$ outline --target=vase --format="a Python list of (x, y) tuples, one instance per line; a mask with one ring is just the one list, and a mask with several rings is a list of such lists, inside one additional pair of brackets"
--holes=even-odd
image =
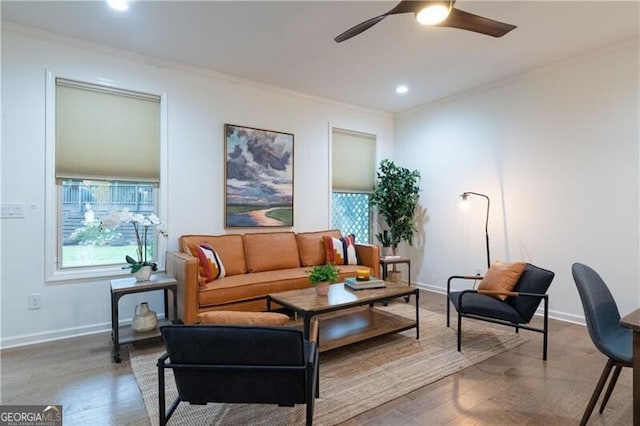
[(145, 281), (149, 281), (151, 274), (152, 270), (151, 266), (146, 265), (142, 267), (137, 271), (133, 274), (136, 279), (138, 282)]
[(158, 323), (157, 316), (155, 311), (149, 309), (148, 302), (144, 302), (136, 306), (133, 317), (131, 326), (134, 331), (139, 332), (143, 332), (150, 331), (156, 328)]
[(402, 281), (402, 272), (398, 270), (393, 270), (388, 272), (387, 276), (387, 280), (389, 281), (398, 283)]
[(324, 281), (322, 282), (318, 282), (315, 287), (316, 291), (317, 296), (326, 296), (328, 293), (329, 289), (329, 285), (330, 285), (328, 281)]
[(393, 255), (393, 251), (392, 247), (384, 247), (384, 245), (381, 249), (381, 256), (384, 257), (385, 257)]

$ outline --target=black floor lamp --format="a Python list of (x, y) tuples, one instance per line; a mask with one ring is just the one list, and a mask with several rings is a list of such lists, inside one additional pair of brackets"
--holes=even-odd
[(487, 204), (486, 216), (485, 227), (486, 247), (487, 261), (487, 268), (491, 267), (490, 258), (489, 238), (488, 231), (488, 224), (490, 204), (490, 200), (488, 196), (484, 194), (473, 192), (465, 192), (460, 195), (463, 203), (467, 203), (468, 201), (467, 199), (469, 195), (473, 195), (486, 198)]

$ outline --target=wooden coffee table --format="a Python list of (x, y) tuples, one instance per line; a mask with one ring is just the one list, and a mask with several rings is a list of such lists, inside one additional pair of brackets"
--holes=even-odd
[[(273, 302), (293, 311), (302, 317), (304, 334), (305, 338), (309, 337), (311, 319), (317, 316), (320, 322), (319, 345), (319, 351), (323, 352), (373, 338), (414, 328), (416, 329), (416, 339), (419, 339), (419, 288), (399, 283), (386, 282), (386, 288), (359, 290), (355, 291), (344, 287), (343, 283), (331, 285), (327, 296), (317, 296), (314, 288), (273, 293), (267, 296), (267, 309), (270, 310)], [(374, 303), (383, 303), (391, 299), (410, 296), (415, 294), (415, 320), (410, 319), (375, 308)]]

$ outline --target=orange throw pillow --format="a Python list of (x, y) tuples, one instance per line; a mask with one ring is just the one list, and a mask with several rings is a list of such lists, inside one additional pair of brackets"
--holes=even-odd
[[(511, 263), (501, 262), (495, 262), (488, 270), (478, 287), (478, 290), (501, 291), (512, 291), (518, 281), (526, 266), (526, 262), (515, 262)], [(503, 301), (509, 296), (505, 295), (491, 295), (494, 297), (498, 298)]]

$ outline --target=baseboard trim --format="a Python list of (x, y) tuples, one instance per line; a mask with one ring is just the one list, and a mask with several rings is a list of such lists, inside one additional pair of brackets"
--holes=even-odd
[(3, 338), (0, 341), (0, 350), (27, 346), (54, 341), (77, 337), (111, 332), (111, 322), (102, 323), (86, 326), (76, 327), (37, 333), (27, 334), (15, 337)]
[[(0, 339), (0, 350), (8, 349), (27, 346), (59, 340), (77, 337), (111, 332), (111, 322), (106, 322), (87, 326), (75, 327), (57, 330), (38, 333), (27, 334), (15, 337), (4, 338)], [(549, 317), (556, 320), (581, 325), (585, 325), (585, 320), (583, 316), (579, 316), (561, 311), (549, 310)], [(446, 288), (439, 286), (421, 283), (413, 283), (419, 288), (423, 290), (443, 295), (443, 297), (446, 293)], [(539, 309), (535, 315), (543, 316), (543, 310)], [(119, 322), (122, 324), (130, 323), (131, 319), (127, 319)]]

